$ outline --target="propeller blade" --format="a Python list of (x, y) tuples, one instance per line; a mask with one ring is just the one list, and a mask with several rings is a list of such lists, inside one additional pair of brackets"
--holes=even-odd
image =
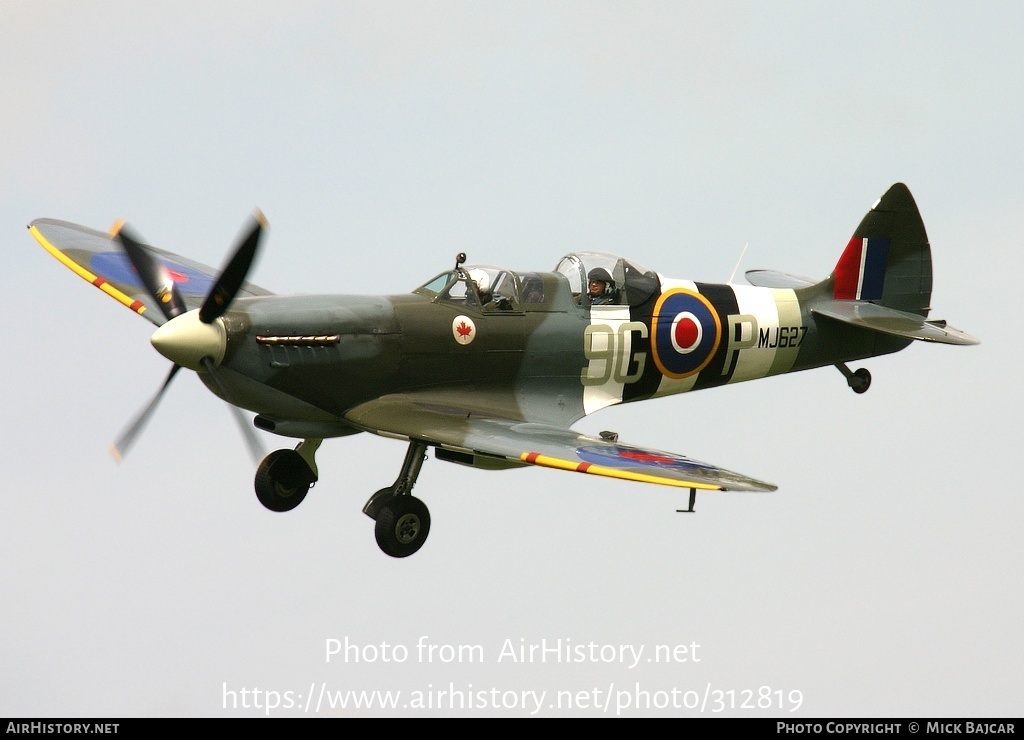
[(220, 391), (223, 398), (227, 401), (235, 419), (239, 426), (245, 439), (251, 456), (256, 464), (260, 463), (267, 453), (253, 427), (246, 419), (244, 414), (239, 407), (235, 406), (231, 401), (232, 396), (225, 385), (212, 360), (207, 357), (202, 361)]
[(252, 460), (257, 466), (267, 456), (267, 452), (255, 431), (254, 427), (239, 408), (230, 404), (229, 406), (246, 442)]
[[(255, 258), (262, 233), (266, 227), (266, 220), (258, 210), (251, 226), (222, 271), (199, 311), (198, 318), (204, 324), (211, 324), (225, 312), (239, 291)], [(148, 292), (168, 321), (188, 311), (170, 273), (129, 229), (122, 224), (112, 232), (142, 280)], [(161, 387), (149, 403), (129, 425), (112, 446), (110, 451), (117, 461), (122, 460), (149, 421), (171, 381), (182, 366), (175, 362)], [(228, 400), (253, 456), (258, 463), (265, 453), (254, 428), (247, 423), (242, 412)], [(225, 400), (231, 397), (211, 357), (206, 356), (199, 361), (210, 374)], [(176, 339), (181, 340), (182, 329), (179, 321)], [(200, 342), (198, 352), (205, 352), (207, 347)]]
[(226, 311), (244, 282), (247, 274), (255, 258), (262, 233), (268, 224), (260, 210), (253, 215), (253, 223), (218, 278), (200, 310), (199, 317), (202, 322), (209, 324), (222, 315)]
[(142, 244), (137, 237), (122, 223), (114, 235), (142, 280), (149, 294), (153, 297), (162, 313), (169, 320), (188, 310), (170, 274)]
[(110, 448), (111, 455), (119, 462), (126, 456), (129, 450), (151, 417), (169, 384), (177, 372), (181, 369), (180, 365), (174, 364), (164, 382), (146, 407), (141, 411)]

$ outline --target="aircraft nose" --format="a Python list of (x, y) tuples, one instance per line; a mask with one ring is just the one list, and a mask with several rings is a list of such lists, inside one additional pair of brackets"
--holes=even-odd
[(192, 310), (175, 317), (158, 328), (151, 337), (151, 343), (157, 351), (174, 363), (193, 370), (201, 369), (204, 357), (210, 357), (216, 367), (223, 359), (227, 344), (227, 336), (223, 321), (220, 317), (209, 323), (203, 323), (199, 317), (199, 310)]

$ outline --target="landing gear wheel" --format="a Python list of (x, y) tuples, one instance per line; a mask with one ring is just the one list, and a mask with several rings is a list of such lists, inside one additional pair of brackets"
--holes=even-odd
[(430, 526), (430, 517), (427, 507), (421, 500), (409, 495), (396, 496), (380, 506), (377, 512), (375, 531), (376, 540), (381, 550), (387, 555), (398, 558), (410, 556), (419, 550), (426, 540)]
[(310, 467), (295, 450), (282, 449), (270, 453), (259, 465), (255, 479), (255, 489), (258, 499), (267, 509), (277, 512), (289, 511), (299, 505), (316, 479)]
[(848, 384), (855, 393), (861, 394), (867, 391), (871, 383), (871, 373), (865, 368), (860, 368), (853, 373), (848, 379)]

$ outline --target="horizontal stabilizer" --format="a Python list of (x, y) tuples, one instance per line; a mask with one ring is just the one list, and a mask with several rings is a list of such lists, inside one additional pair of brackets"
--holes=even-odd
[(810, 278), (792, 275), (772, 270), (757, 269), (744, 272), (746, 279), (753, 286), (780, 289), (794, 289), (812, 286), (816, 281)]
[(844, 323), (892, 335), (931, 342), (959, 345), (968, 345), (979, 344), (978, 340), (963, 332), (947, 325), (944, 321), (929, 321), (919, 315), (898, 310), (863, 301), (831, 301), (825, 304), (813, 307), (812, 312)]

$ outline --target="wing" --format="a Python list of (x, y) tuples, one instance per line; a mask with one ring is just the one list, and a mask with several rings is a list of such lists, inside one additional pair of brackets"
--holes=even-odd
[[(49, 219), (38, 219), (29, 225), (30, 232), (43, 248), (75, 273), (132, 310), (158, 325), (164, 323), (164, 317), (153, 301), (127, 257), (109, 234), (70, 223)], [(156, 259), (169, 270), (188, 309), (200, 308), (220, 271), (160, 249), (146, 246)], [(267, 295), (272, 293), (247, 282), (237, 294), (241, 297)]]
[(556, 426), (476, 414), (472, 409), (451, 405), (450, 401), (438, 403), (427, 394), (394, 394), (360, 405), (345, 415), (348, 420), (362, 429), (387, 436), (421, 440), (462, 458), (441, 455), (446, 459), (489, 467), (475, 458), (490, 458), (499, 468), (530, 464), (621, 479), (688, 488), (764, 492), (777, 490), (774, 485), (673, 453), (630, 446), (608, 439), (592, 437)]

